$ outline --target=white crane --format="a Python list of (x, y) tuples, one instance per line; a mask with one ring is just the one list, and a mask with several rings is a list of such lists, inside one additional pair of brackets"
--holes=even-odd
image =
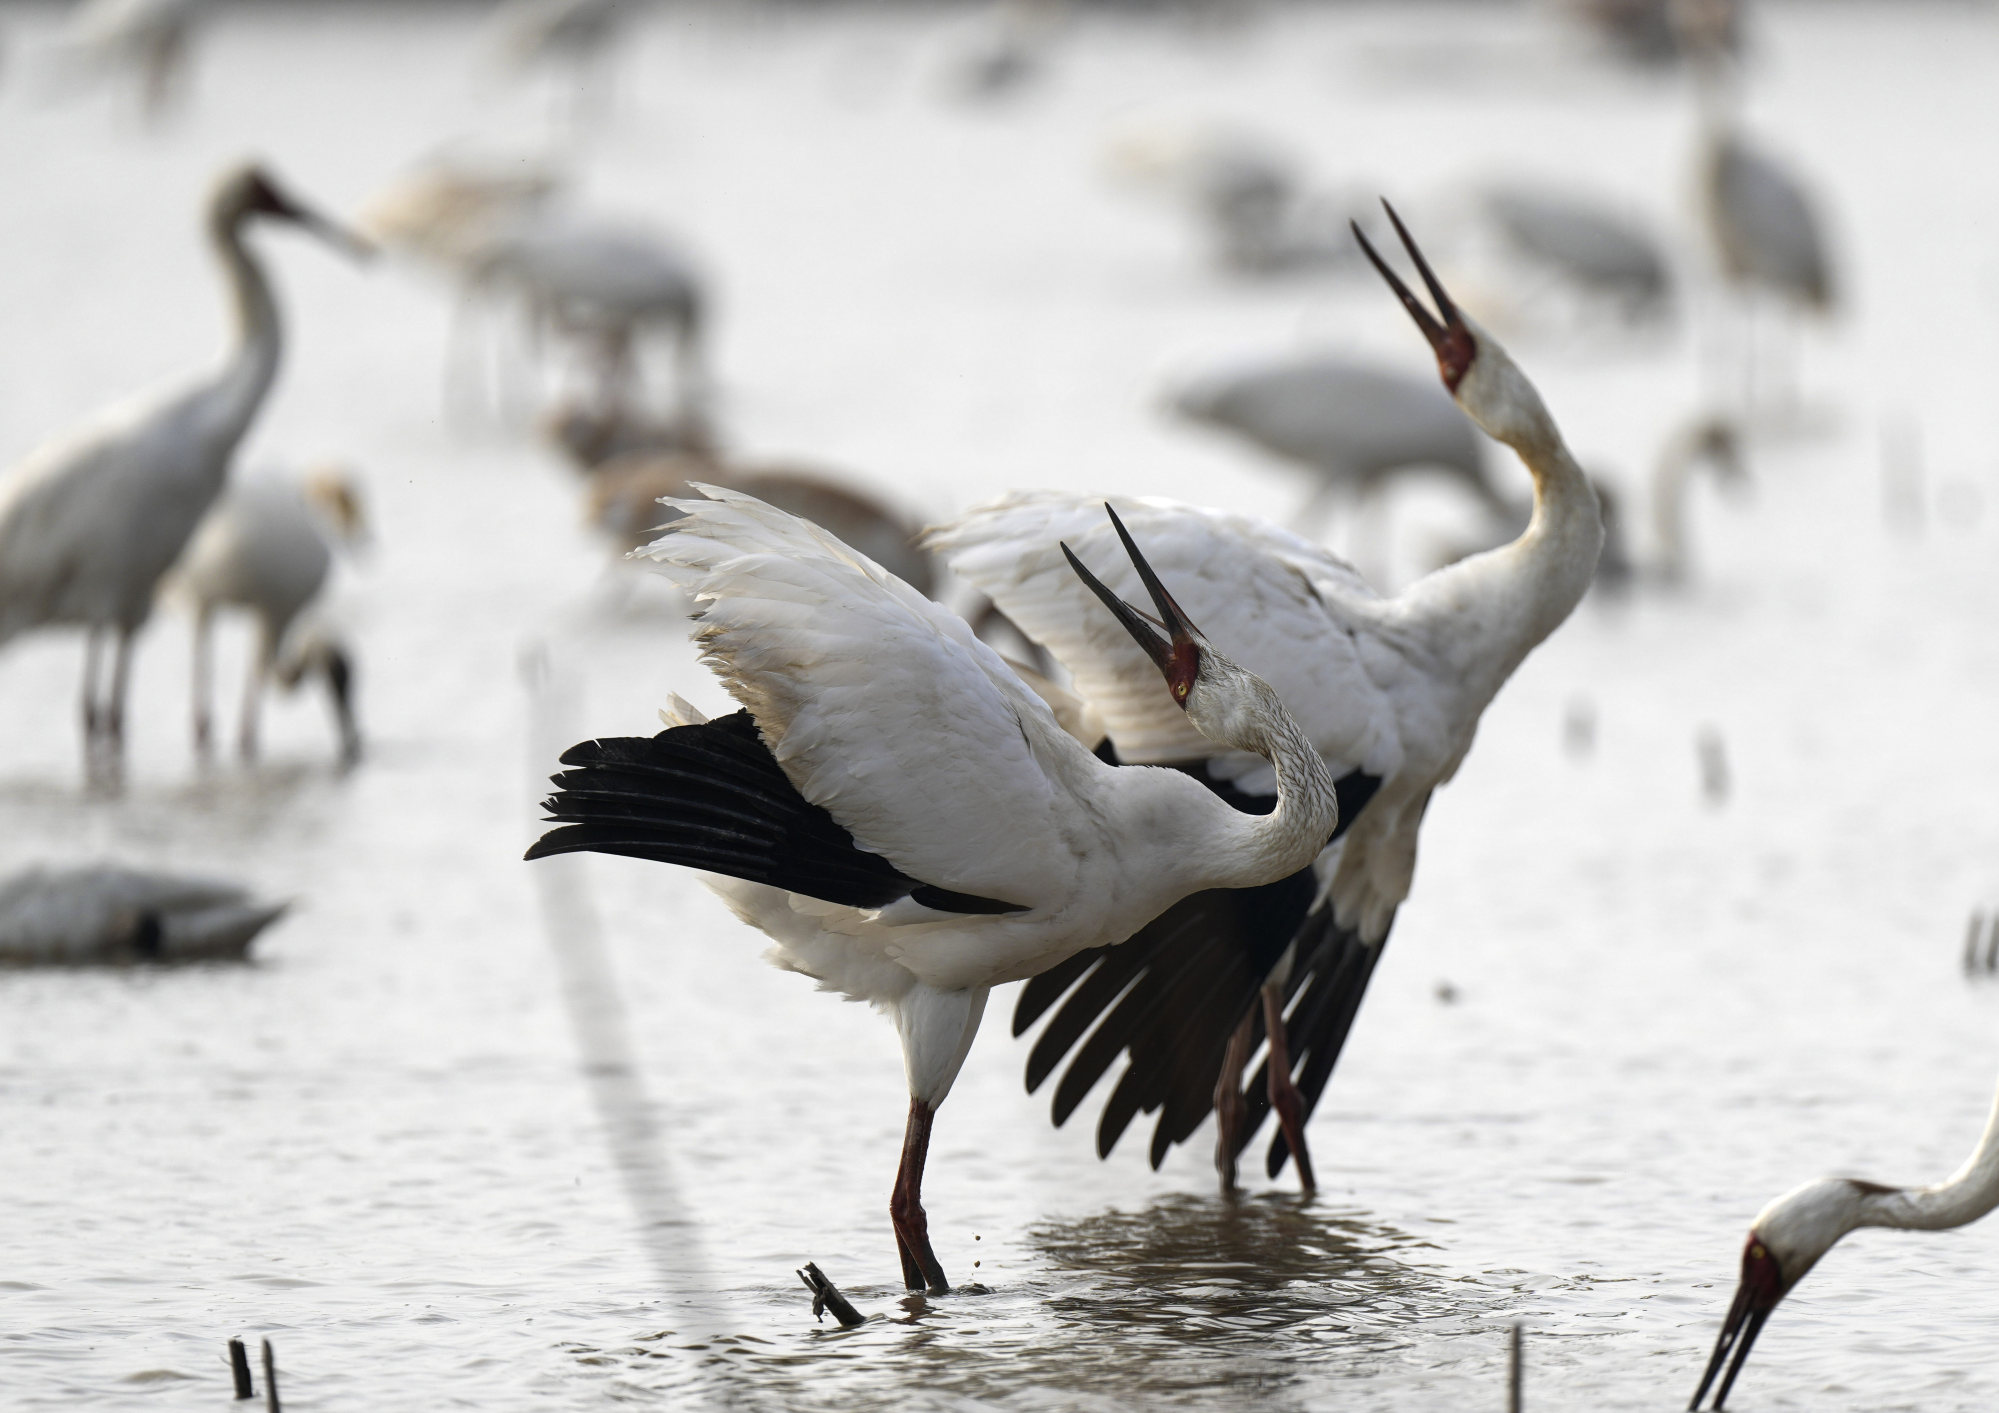
[(342, 764), (351, 766), (360, 760), (361, 742), (352, 707), (353, 663), (346, 645), (322, 624), (300, 620), (327, 585), (337, 547), (361, 544), (367, 531), (358, 484), (344, 467), (320, 467), (300, 481), (270, 475), (236, 484), (222, 495), (194, 535), (174, 575), (175, 584), (189, 602), (194, 614), (192, 669), (193, 733), (196, 754), (206, 759), (211, 749), (210, 681), (212, 624), (218, 608), (233, 606), (249, 609), (257, 627), (245, 684), (239, 731), (239, 753), (246, 762), (257, 755), (258, 715), (263, 692), (274, 670), (285, 687), (294, 687), (310, 672), (324, 678), (340, 735)]
[(1158, 627), (1072, 563), (1169, 687), (1153, 693), (1202, 740), (1270, 762), (1276, 807), (1260, 818), (1236, 812), (1180, 771), (1109, 767), (1066, 734), (1048, 707), (967, 625), (817, 527), (737, 492), (705, 487), (716, 500), (673, 502), (681, 515), (650, 550), (698, 601), (696, 640), (743, 710), (710, 722), (676, 702), (680, 724), (653, 737), (589, 741), (567, 751), (548, 813), (558, 823), (527, 857), (587, 849), (699, 867), (736, 913), (776, 941), (775, 961), (890, 1015), (901, 1033), (910, 1100), (904, 1149), (890, 1208), (907, 1286), (942, 1292), (949, 1284), (930, 1244), (919, 1188), (934, 1115), (967, 1056), (991, 986), (1032, 975), (1081, 950), (1126, 936), (1190, 891), (1260, 884), (1290, 875), (1316, 855), (1337, 822), (1336, 791), (1324, 763), (1268, 686), (1223, 655), (1182, 613), (1126, 536), (1123, 541), (1159, 615)]
[[(78, 624), (88, 629), (82, 703), (87, 774), (115, 784), (122, 769), (125, 702), (133, 640), (150, 613), (156, 587), (223, 486), (233, 455), (275, 380), (283, 344), (272, 285), (243, 238), (256, 217), (290, 221), (357, 255), (368, 247), (286, 193), (266, 170), (247, 164), (222, 175), (207, 205), (207, 233), (231, 287), (237, 322), (236, 347), (218, 372), (177, 393), (116, 406), (77, 432), (45, 444), (0, 477), (0, 643), (29, 628)], [(103, 640), (108, 632), (117, 640), (109, 690), (100, 698), (98, 681)]]
[(145, 871), (109, 864), (74, 867), (30, 867), (0, 882), (0, 965), (64, 965), (242, 959), (254, 938), (287, 910), (288, 904), (254, 901), (242, 887), (223, 881)]
[(1739, 1284), (1710, 1360), (1688, 1409), (1696, 1410), (1733, 1347), (1735, 1354), (1711, 1407), (1720, 1410), (1760, 1331), (1776, 1306), (1844, 1235), (1863, 1226), (1935, 1231), (1960, 1227), (1982, 1218), (1999, 1204), (1999, 1096), (1978, 1145), (1958, 1170), (1939, 1184), (1915, 1189), (1892, 1187), (1860, 1179), (1829, 1177), (1806, 1183), (1770, 1203), (1755, 1217), (1743, 1252)]
[[(1434, 318), (1361, 240), (1434, 349), (1445, 386), (1482, 430), (1517, 453), (1534, 481), (1535, 512), (1518, 540), (1429, 574), (1393, 598), (1379, 597), (1348, 565), (1319, 546), (1253, 518), (1156, 501), (1113, 502), (1190, 605), (1276, 689), (1338, 781), (1342, 830), (1308, 869), (1261, 888), (1202, 892), (1174, 906), (1120, 945), (1078, 955), (1030, 980), (1016, 1005), (1016, 1035), (1062, 1000), (1027, 1063), (1030, 1091), (1068, 1059), (1052, 1105), (1059, 1126), (1124, 1052), (1130, 1060), (1105, 1103), (1096, 1142), (1104, 1156), (1138, 1112), (1159, 1113), (1150, 1151), (1153, 1166), (1217, 1109), (1217, 1165), (1225, 1186), (1234, 1185), (1236, 1157), (1274, 1104), (1282, 1127), (1268, 1154), (1271, 1177), (1295, 1154), (1305, 1186), (1313, 1186), (1302, 1126), (1326, 1084), (1413, 876), (1419, 826), (1433, 790), (1451, 779), (1471, 746), (1482, 711), (1530, 651), (1563, 622), (1590, 585), (1603, 535), (1596, 496), (1535, 388), (1498, 343), (1454, 306), (1397, 219), (1396, 226), (1439, 309)], [(1015, 495), (930, 534), (932, 548), (1072, 673), (1074, 690), (1105, 724), (1115, 760), (1177, 765), (1244, 810), (1268, 809), (1273, 780), (1258, 760), (1215, 750), (1138, 690), (1137, 659), (1065, 581), (1048, 546), (1060, 536), (1083, 554), (1101, 555), (1085, 501), (1064, 492)], [(1270, 1041), (1264, 1068), (1244, 1094), (1241, 1078), (1260, 1035)]]
[(1183, 417), (1227, 431), (1274, 455), (1315, 473), (1319, 483), (1292, 520), (1301, 534), (1316, 534), (1333, 503), (1341, 497), (1363, 505), (1396, 474), (1419, 468), (1442, 470), (1495, 514), (1505, 514), (1507, 503), (1489, 478), (1481, 439), (1451, 398), (1432, 383), (1396, 369), (1342, 354), (1309, 353), (1214, 369), (1186, 381), (1169, 393), (1169, 405)]

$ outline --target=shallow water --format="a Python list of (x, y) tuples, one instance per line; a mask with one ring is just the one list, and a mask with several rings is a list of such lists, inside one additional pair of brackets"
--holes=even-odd
[[(24, 639), (0, 657), (0, 865), (100, 857), (234, 874), (300, 904), (245, 967), (0, 974), (0, 1383), (13, 1407), (221, 1405), (230, 1334), (273, 1339), (291, 1407), (599, 1405), (607, 1399), (750, 1407), (1500, 1407), (1507, 1325), (1525, 1322), (1532, 1407), (1683, 1407), (1724, 1310), (1746, 1219), (1771, 1195), (1822, 1170), (1924, 1182), (1950, 1171), (1978, 1133), (1999, 1051), (1999, 989), (1958, 975), (1966, 914), (1999, 906), (1999, 653), (1990, 320), (1999, 304), (1999, 180), (1971, 148), (1999, 128), (1999, 27), (1982, 11), (1894, 6), (1770, 12), (1750, 114), (1819, 179), (1856, 300), (1846, 321), (1801, 343), (1799, 411), (1757, 439), (1749, 500), (1696, 499), (1696, 585), (1684, 596), (1585, 607), (1494, 704), (1466, 769), (1433, 805), (1416, 886), (1313, 1132), (1325, 1192), (1313, 1203), (1259, 1180), (1239, 1205), (1216, 1198), (1202, 1135), (1153, 1175), (1130, 1140), (1105, 1164), (1022, 1094), (1004, 995), (937, 1126), (926, 1196), (946, 1269), (987, 1293), (903, 1298), (884, 1210), (905, 1104), (889, 1028), (760, 963), (758, 946), (690, 876), (625, 860), (522, 866), (554, 741), (648, 729), (668, 690), (719, 705), (661, 597), (605, 575), (563, 473), (518, 431), (441, 412), (446, 298), (411, 270), (357, 272), (289, 236), (269, 239), (295, 338), (248, 463), (351, 456), (368, 474), (380, 545), (347, 584), (371, 759), (341, 778), (316, 702), (274, 706), (264, 767), (194, 771), (185, 742), (185, 622), (163, 611), (139, 661), (132, 790), (116, 803), (78, 793), (74, 639)], [(1328, 174), (1407, 194), (1412, 219), (1447, 222), (1451, 183), (1495, 170), (1584, 174), (1681, 231), (1692, 114), (1681, 89), (1591, 66), (1516, 13), (1427, 7), (1280, 15), (1242, 34), (1079, 24), (1045, 87), (997, 111), (953, 107), (939, 76), (966, 22), (893, 13), (662, 20), (649, 27), (584, 169), (592, 196), (672, 223), (705, 251), (722, 287), (718, 364), (743, 445), (851, 466), (928, 516), (1031, 483), (1165, 494), (1285, 516), (1303, 494), (1294, 478), (1158, 417), (1150, 400), (1165, 369), (1220, 349), (1335, 340), (1422, 365), (1423, 349), (1378, 287), (1311, 280), (1243, 291), (1209, 276), (1169, 213), (1106, 187), (1096, 164), (1105, 131), (1137, 113), (1222, 114), (1279, 131)], [(218, 299), (191, 221), (209, 171), (251, 149), (338, 210), (447, 137), (533, 138), (548, 105), (479, 75), (472, 13), (327, 9), (225, 15), (182, 123), (147, 137), (106, 98), (54, 107), (5, 75), (0, 160), (18, 195), (0, 234), (1, 456), (128, 389), (202, 365), (219, 338)], [(1935, 1237), (1866, 1232), (1841, 1246), (1773, 1319), (1733, 1401), (1739, 1408), (1977, 1409), (1999, 1401), (1990, 1343), (1999, 1224)], [(1654, 339), (1498, 325), (1584, 455), (1630, 491), (1701, 382), (1692, 328)], [(1916, 428), (1924, 474), (1920, 527), (1884, 515), (1883, 444)], [(849, 1333), (813, 1325), (793, 1269), (814, 1259), (877, 1319)], [(1732, 788), (1705, 801), (1695, 737), (1722, 740)], [(1562, 722), (1585, 701), (1595, 749), (1565, 751)], [(1395, 508), (1399, 526), (1449, 508), (1419, 492)], [(21, 71), (47, 13), (24, 12)]]

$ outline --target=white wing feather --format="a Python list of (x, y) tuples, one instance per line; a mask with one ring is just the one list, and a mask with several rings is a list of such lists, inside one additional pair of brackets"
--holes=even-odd
[(1027, 905), (1062, 890), (1079, 867), (1067, 840), (1075, 795), (1061, 781), (1096, 765), (966, 624), (818, 527), (739, 492), (700, 486), (712, 500), (666, 501), (685, 514), (642, 553), (661, 562), (697, 599), (703, 657), (755, 718), (782, 768), (807, 799), (826, 808), (863, 848), (882, 854), (909, 876), (943, 888)]
[[(1269, 682), (1338, 774), (1344, 767), (1392, 777), (1403, 761), (1396, 716), (1381, 669), (1396, 671), (1367, 645), (1386, 628), (1381, 601), (1352, 568), (1317, 545), (1251, 518), (1154, 499), (1111, 498), (1135, 541), (1193, 621), (1219, 649)], [(925, 541), (1070, 671), (1080, 695), (1102, 715), (1122, 762), (1155, 763), (1214, 757), (1215, 751), (1158, 686), (1158, 671), (1062, 559), (1063, 541), (1110, 587), (1134, 603), (1149, 601), (1103, 512), (1103, 500), (1055, 492), (1018, 493), (928, 532)], [(1267, 764), (1253, 757), (1229, 758), (1217, 764), (1247, 788), (1269, 788)]]

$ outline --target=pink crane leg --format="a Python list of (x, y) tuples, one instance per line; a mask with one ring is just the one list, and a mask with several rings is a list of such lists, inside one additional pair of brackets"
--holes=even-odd
[(1253, 1009), (1246, 1013), (1229, 1041), (1215, 1089), (1216, 1141), (1215, 1164), (1223, 1193), (1233, 1193), (1237, 1187), (1237, 1156), (1242, 1145), (1247, 1106), (1242, 1092), (1243, 1080), (1256, 1041), (1256, 1014)]
[(1268, 1040), (1267, 1072), (1269, 1096), (1297, 1169), (1303, 1191), (1308, 1194), (1316, 1191), (1316, 1182), (1304, 1135), (1304, 1100), (1292, 1080), (1287, 1031), (1282, 1008), (1284, 999), (1275, 983), (1266, 983), (1262, 990), (1263, 1009)]
[(890, 1212), (897, 1239), (906, 1287), (913, 1292), (927, 1290), (932, 1294), (947, 1294), (951, 1287), (931, 1246), (927, 1232), (927, 1217), (921, 1202), (921, 1182), (935, 1110), (921, 1101), (912, 1097), (907, 1122), (901, 1160), (890, 1203)]

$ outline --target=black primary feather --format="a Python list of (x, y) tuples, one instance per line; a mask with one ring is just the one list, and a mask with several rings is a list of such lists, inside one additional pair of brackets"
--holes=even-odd
[[(1285, 1027), (1309, 1113), (1323, 1091), (1380, 951), (1333, 923), (1329, 908), (1312, 909), (1318, 880), (1310, 867), (1276, 883), (1252, 889), (1212, 890), (1183, 899), (1122, 944), (1081, 953), (1026, 983), (1015, 1009), (1014, 1032), (1019, 1036), (1061, 1001), (1029, 1055), (1026, 1084), (1031, 1093), (1068, 1058), (1050, 1113), (1060, 1126), (1123, 1053), (1129, 1060), (1104, 1105), (1097, 1131), (1098, 1154), (1105, 1157), (1137, 1113), (1158, 1114), (1149, 1155), (1156, 1169), (1172, 1146), (1187, 1139), (1211, 1111), (1229, 1039), (1246, 1015), (1262, 1039), (1260, 988), (1295, 940), (1299, 944), (1286, 993), (1299, 998)], [(1354, 770), (1335, 783), (1340, 805), (1339, 837), (1378, 792), (1381, 778)], [(1251, 794), (1213, 776), (1204, 761), (1178, 766), (1244, 813), (1269, 813), (1274, 796)], [(1262, 1070), (1250, 1087), (1245, 1143), (1269, 1109)], [(1273, 1175), (1289, 1149), (1272, 1148)], [(1112, 764), (1117, 758), (1106, 742), (1097, 752)]]
[(571, 768), (553, 777), (557, 790), (544, 804), (551, 822), (559, 824), (528, 849), (528, 860), (566, 852), (591, 851), (679, 864), (773, 886), (840, 905), (873, 908), (907, 897), (939, 911), (986, 914), (1026, 910), (1023, 905), (956, 892), (909, 878), (883, 856), (863, 850), (831, 815), (799, 794), (765, 744), (748, 710), (706, 722), (670, 728), (652, 737), (608, 738), (581, 743), (564, 753), (560, 763)]

